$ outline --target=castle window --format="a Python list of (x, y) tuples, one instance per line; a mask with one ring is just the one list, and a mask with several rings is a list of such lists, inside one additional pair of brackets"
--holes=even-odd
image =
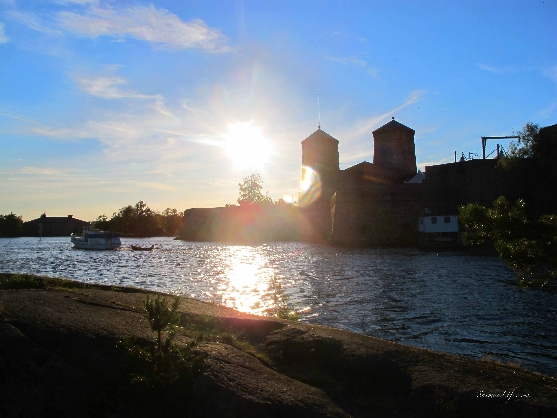
[(433, 224), (437, 224), (437, 217), (432, 217), (431, 219), (431, 223)]

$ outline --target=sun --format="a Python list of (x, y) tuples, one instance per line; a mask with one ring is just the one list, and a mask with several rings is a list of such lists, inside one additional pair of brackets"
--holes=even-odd
[(248, 122), (239, 122), (228, 126), (228, 133), (224, 135), (226, 153), (231, 159), (235, 167), (239, 169), (250, 169), (248, 168), (262, 169), (264, 164), (268, 162), (273, 152), (273, 148), (271, 142), (263, 136), (261, 129), (253, 125), (253, 121)]

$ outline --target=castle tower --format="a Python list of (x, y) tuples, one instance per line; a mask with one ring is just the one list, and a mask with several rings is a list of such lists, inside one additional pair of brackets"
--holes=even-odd
[(330, 200), (337, 187), (339, 170), (339, 163), (338, 140), (320, 129), (319, 129), (302, 141), (302, 182), (304, 183), (311, 173), (306, 167), (308, 167), (318, 174), (321, 184), (321, 194), (325, 199)]
[(391, 121), (374, 131), (373, 130), (374, 144), (374, 151), (373, 164), (378, 166), (397, 170), (401, 172), (402, 177), (413, 177), (416, 173), (416, 162), (414, 136), (416, 131), (394, 120), (394, 116)]
[(339, 141), (323, 131), (320, 128), (302, 142), (302, 189), (297, 202), (306, 209), (306, 228), (309, 224), (310, 229), (303, 232), (304, 238), (314, 241), (325, 241), (330, 233), (331, 229), (331, 202), (333, 195), (338, 189), (340, 178), (338, 145)]
[(326, 172), (335, 171), (339, 171), (339, 158), (338, 145), (339, 141), (334, 138), (320, 129), (319, 129), (302, 141), (302, 165), (313, 169), (319, 172), (321, 171)]

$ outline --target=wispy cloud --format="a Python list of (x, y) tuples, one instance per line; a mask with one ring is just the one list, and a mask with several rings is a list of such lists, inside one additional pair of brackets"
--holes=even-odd
[(1, 116), (14, 120), (27, 123), (29, 124), (33, 124), (37, 123), (35, 120), (18, 115), (13, 114), (5, 112), (1, 110), (0, 111), (0, 116)]
[(51, 0), (55, 3), (64, 5), (69, 4), (98, 4), (99, 2), (99, 0)]
[(528, 67), (512, 65), (502, 66), (497, 66), (489, 64), (483, 63), (479, 63), (477, 67), (481, 70), (486, 71), (497, 74), (508, 74), (524, 72), (534, 70), (534, 67)]
[(59, 176), (66, 175), (68, 172), (57, 168), (46, 167), (48, 168), (26, 166), (28, 167), (23, 167), (17, 171), (21, 174), (37, 174), (45, 176)]
[(542, 74), (546, 77), (548, 77), (552, 79), (553, 81), (557, 82), (557, 66), (556, 66), (542, 70)]
[(80, 139), (89, 138), (92, 136), (85, 131), (85, 130), (73, 128), (63, 127), (41, 126), (37, 126), (30, 131), (35, 134), (48, 137), (55, 139), (69, 141), (75, 141)]
[(344, 134), (343, 138), (349, 139), (368, 134), (373, 130), (379, 127), (380, 124), (385, 123), (388, 119), (390, 117), (397, 112), (423, 99), (425, 92), (424, 90), (413, 90), (403, 104), (380, 115), (371, 117), (367, 119), (357, 122), (356, 126)]
[(150, 188), (160, 190), (174, 191), (176, 188), (170, 185), (162, 183), (152, 182), (140, 182), (139, 185), (146, 188)]
[(481, 70), (490, 72), (496, 74), (511, 74), (524, 72), (531, 71), (536, 71), (540, 72), (543, 77), (551, 78), (554, 82), (557, 82), (557, 66), (547, 68), (533, 67), (528, 67), (511, 65), (507, 66), (495, 66), (488, 64), (478, 64), (478, 68)]
[(124, 90), (119, 87), (128, 84), (127, 80), (122, 77), (111, 75), (105, 75), (107, 76), (89, 77), (84, 76), (82, 77), (76, 77), (75, 79), (81, 90), (91, 95), (107, 99), (132, 98), (145, 98), (150, 99), (160, 97), (156, 95), (147, 95), (138, 93), (132, 90)]
[(62, 32), (59, 30), (53, 28), (51, 23), (47, 23), (34, 14), (25, 12), (17, 11), (13, 11), (6, 13), (10, 18), (26, 26), (35, 31), (50, 35), (60, 35)]
[(557, 101), (553, 101), (550, 105), (543, 109), (539, 112), (539, 118), (542, 119), (547, 119), (551, 117), (557, 107)]
[(2, 23), (0, 23), (0, 44), (5, 43), (7, 43), (10, 39), (9, 37), (5, 35), (4, 28), (4, 24)]
[(67, 30), (79, 35), (94, 38), (101, 36), (124, 38), (128, 37), (133, 38), (171, 49), (179, 50), (184, 49), (200, 49), (210, 52), (226, 52), (231, 49), (226, 45), (227, 39), (219, 30), (208, 27), (203, 20), (197, 19), (187, 22), (183, 21), (177, 16), (164, 9), (151, 6), (139, 6), (120, 9), (92, 6), (82, 13), (65, 11), (59, 13), (57, 17), (59, 25)]
[(348, 57), (341, 57), (323, 56), (323, 58), (324, 58), (331, 61), (338, 62), (344, 64), (351, 64), (359, 68), (363, 68), (367, 66), (367, 65), (366, 61), (360, 59)]
[(327, 60), (340, 63), (344, 65), (350, 65), (355, 67), (359, 69), (366, 69), (369, 74), (374, 76), (377, 75), (378, 70), (376, 68), (368, 66), (368, 63), (364, 60), (358, 58), (350, 57), (342, 57), (326, 56), (322, 56)]

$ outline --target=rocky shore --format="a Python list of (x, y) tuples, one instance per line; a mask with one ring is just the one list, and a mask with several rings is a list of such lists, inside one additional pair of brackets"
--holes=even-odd
[[(162, 416), (178, 411), (189, 416), (210, 417), (471, 417), (557, 417), (557, 379), (488, 360), (477, 361), (416, 348), (336, 329), (273, 318), (248, 315), (220, 306), (180, 297), (180, 324), (175, 341), (178, 346), (189, 347), (202, 364), (180, 391), (174, 390), (173, 383), (151, 383), (152, 391), (167, 388), (155, 397), (148, 391), (134, 393), (134, 388), (145, 388), (118, 342), (132, 335), (141, 343), (148, 345), (153, 339), (153, 333), (143, 312), (143, 301), (149, 292), (137, 289), (106, 287), (54, 279), (0, 273), (0, 417), (138, 417), (136, 401), (145, 404), (139, 415)], [(165, 295), (171, 303), (174, 297)]]

